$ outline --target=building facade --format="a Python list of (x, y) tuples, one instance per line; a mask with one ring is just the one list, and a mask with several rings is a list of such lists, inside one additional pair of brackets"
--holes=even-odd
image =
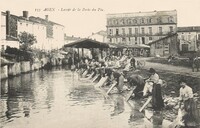
[(163, 56), (168, 56), (174, 54), (172, 55), (177, 55), (179, 50), (178, 51), (179, 44), (177, 42), (177, 36), (178, 36), (175, 32), (175, 34), (170, 35), (166, 37), (160, 39), (153, 42), (149, 43), (150, 47), (150, 56), (158, 56), (156, 55)]
[(177, 30), (178, 36), (178, 37), (180, 44), (180, 51), (185, 52), (195, 51), (200, 50), (200, 26), (194, 26), (190, 27), (178, 27), (178, 32)]
[[(64, 44), (64, 31), (65, 27), (64, 26), (54, 22), (48, 20), (48, 16), (46, 15), (45, 19), (44, 19), (37, 17), (31, 16), (30, 18), (28, 15), (28, 11), (23, 11), (23, 15), (22, 16), (18, 16), (10, 14), (10, 11), (6, 11), (6, 13), (2, 12), (5, 16), (6, 14), (6, 21), (5, 19), (6, 25), (6, 39), (7, 41), (11, 39), (13, 39), (18, 42), (18, 46), (19, 45), (18, 36), (20, 33), (25, 32), (29, 33), (34, 35), (37, 41), (32, 47), (35, 48), (43, 50), (48, 50), (57, 49), (61, 48)], [(8, 42), (6, 42), (9, 46)]]
[(171, 11), (161, 11), (145, 12), (125, 13), (111, 14), (107, 14), (107, 34), (108, 42), (114, 43), (118, 43), (135, 44), (147, 44), (154, 41), (169, 35), (170, 34), (176, 33), (177, 29), (177, 13), (176, 9)]
[[(1, 22), (0, 20), (1, 24), (1, 31), (0, 38), (1, 36), (0, 40), (1, 46), (1, 50), (3, 53), (7, 46), (8, 46), (16, 48), (19, 48), (19, 44), (18, 39), (12, 36), (9, 36), (7, 35), (11, 33), (12, 35), (14, 32), (7, 31), (9, 30), (8, 27), (11, 28), (9, 27), (13, 25), (8, 25), (7, 23), (8, 19), (7, 14), (10, 15), (9, 11), (8, 13), (1, 12)], [(13, 19), (12, 19), (13, 21), (15, 20)]]
[(100, 31), (95, 33), (91, 33), (93, 34), (88, 37), (88, 38), (101, 42), (107, 42), (107, 32), (102, 30)]

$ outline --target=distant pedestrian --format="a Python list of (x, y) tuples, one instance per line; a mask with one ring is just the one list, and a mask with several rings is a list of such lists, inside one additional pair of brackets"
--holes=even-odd
[(192, 61), (192, 69), (193, 73), (196, 67), (198, 73), (199, 70), (200, 64), (200, 59), (199, 61), (198, 56), (197, 56), (193, 58)]

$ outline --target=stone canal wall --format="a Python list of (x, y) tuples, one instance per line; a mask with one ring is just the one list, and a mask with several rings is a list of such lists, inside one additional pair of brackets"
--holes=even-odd
[(8, 76), (15, 76), (21, 74), (21, 65), (18, 61), (18, 63), (15, 63), (11, 65), (8, 65)]
[[(48, 63), (48, 61), (45, 57), (42, 61), (39, 61), (31, 63), (32, 62), (28, 61), (16, 62), (16, 63), (3, 66), (1, 66), (1, 74), (0, 78), (3, 79), (7, 79), (5, 78), (12, 77), (18, 75), (20, 75), (22, 73), (26, 73), (37, 70), (44, 68)], [(61, 60), (54, 59), (50, 61), (50, 65), (53, 66), (58, 66), (62, 65), (62, 60)]]
[(26, 73), (30, 71), (31, 71), (30, 65), (31, 66), (29, 61), (22, 61), (21, 64), (21, 73)]

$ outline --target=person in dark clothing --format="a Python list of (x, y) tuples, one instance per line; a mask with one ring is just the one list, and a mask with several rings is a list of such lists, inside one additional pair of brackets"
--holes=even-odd
[(198, 56), (197, 56), (193, 58), (192, 61), (192, 70), (194, 73), (195, 66), (197, 69), (197, 73), (199, 71), (200, 61), (198, 58)]
[(118, 71), (113, 71), (112, 73), (113, 77), (116, 81), (117, 83), (116, 87), (120, 93), (121, 92), (123, 91), (124, 82), (124, 78), (123, 73), (117, 72)]
[(135, 61), (136, 63), (136, 61), (134, 57), (132, 57), (130, 61), (131, 67), (134, 67), (132, 68), (136, 69)]
[(135, 90), (132, 92), (136, 95), (134, 96), (138, 98), (142, 97), (144, 85), (145, 85), (145, 82), (143, 77), (139, 75), (134, 75), (136, 74), (129, 76), (127, 79), (127, 83), (129, 87), (134, 88), (132, 87), (136, 86)]
[(151, 73), (150, 78), (146, 81), (150, 81), (153, 82), (152, 95), (152, 106), (155, 111), (159, 111), (164, 107), (164, 103), (161, 92), (161, 84), (159, 82), (159, 77), (155, 70), (152, 68), (150, 68), (149, 72)]

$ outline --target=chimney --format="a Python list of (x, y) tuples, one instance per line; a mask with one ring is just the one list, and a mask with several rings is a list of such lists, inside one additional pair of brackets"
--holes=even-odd
[(27, 19), (28, 17), (28, 11), (23, 11), (23, 17)]
[(10, 33), (10, 11), (6, 11), (6, 35), (8, 35), (9, 37)]
[(45, 20), (48, 21), (48, 15), (45, 15)]

